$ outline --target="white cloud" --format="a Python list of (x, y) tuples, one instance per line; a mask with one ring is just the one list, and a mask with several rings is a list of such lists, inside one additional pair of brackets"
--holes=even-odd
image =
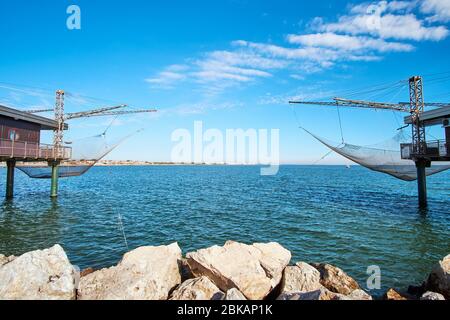
[(245, 82), (250, 81), (256, 77), (269, 77), (272, 75), (266, 71), (256, 69), (257, 67), (261, 67), (261, 62), (262, 58), (260, 56), (258, 60), (253, 59), (248, 59), (248, 54), (244, 53), (241, 57), (238, 53), (234, 53), (222, 51), (218, 51), (208, 54), (206, 59), (197, 61), (194, 63), (199, 67), (199, 71), (192, 74), (198, 81), (204, 81), (205, 79), (217, 81), (224, 80), (233, 80)]
[(289, 76), (293, 79), (298, 80), (304, 80), (305, 78), (304, 76), (297, 74), (292, 74)]
[(410, 12), (417, 7), (417, 0), (412, 1), (381, 1), (367, 2), (355, 5), (350, 8), (349, 12), (352, 14), (371, 14), (375, 13), (380, 14), (386, 12), (392, 12), (405, 13)]
[[(214, 51), (204, 54), (201, 59), (191, 60), (189, 65), (171, 65), (160, 72), (154, 77), (145, 80), (155, 88), (171, 89), (178, 83), (182, 81), (191, 81), (203, 84), (209, 84), (208, 93), (219, 92), (223, 89), (238, 83), (246, 82), (250, 82), (258, 78), (265, 78), (273, 76), (268, 70), (285, 68), (286, 64), (282, 61), (266, 58), (252, 52), (232, 51)], [(216, 84), (211, 83), (216, 82)]]
[(175, 84), (186, 79), (186, 73), (189, 67), (185, 65), (172, 65), (167, 67), (164, 71), (159, 72), (155, 77), (144, 80), (149, 83), (154, 87), (161, 88), (172, 88), (174, 84)]
[(291, 60), (304, 63), (305, 62), (315, 62), (317, 66), (324, 68), (330, 67), (334, 61), (371, 61), (376, 60), (379, 58), (370, 54), (366, 55), (362, 55), (350, 53), (345, 50), (337, 50), (332, 48), (308, 46), (297, 48), (284, 47), (270, 44), (249, 42), (245, 41), (240, 41), (241, 45), (256, 51), (263, 55), (267, 55), (278, 58)]
[[(230, 65), (245, 66), (254, 68), (269, 69), (280, 69), (286, 67), (287, 63), (284, 61), (263, 57), (253, 52), (237, 51), (238, 52), (228, 51), (215, 51), (209, 54), (209, 56), (212, 59), (217, 60)], [(233, 46), (241, 46), (241, 40), (231, 42)]]
[(428, 14), (432, 14), (432, 16), (428, 18), (428, 21), (435, 22), (446, 22), (450, 21), (450, 1), (448, 0), (424, 0), (422, 3), (421, 7), (421, 11), (424, 13)]
[(337, 53), (333, 50), (322, 48), (313, 47), (293, 48), (264, 43), (258, 43), (240, 40), (234, 43), (239, 45), (256, 51), (260, 54), (264, 54), (269, 56), (273, 58), (279, 58), (291, 60), (302, 59), (319, 61), (324, 59), (329, 60), (335, 60), (338, 58)]
[(413, 14), (397, 15), (389, 13), (384, 15), (371, 15), (362, 14), (347, 16), (343, 16), (339, 18), (338, 22), (326, 24), (319, 26), (319, 31), (344, 33), (354, 35), (366, 34), (384, 39), (397, 39), (421, 41), (422, 40), (429, 40), (438, 41), (447, 37), (449, 33), (448, 29), (444, 26), (424, 26), (424, 21), (420, 20)]
[(292, 34), (285, 36), (285, 43), (257, 42), (245, 40), (237, 40), (232, 42), (229, 50), (219, 50), (203, 53), (199, 58), (187, 60), (186, 64), (169, 66), (154, 77), (146, 80), (153, 85), (170, 88), (182, 81), (196, 84), (206, 95), (215, 95), (230, 87), (253, 83), (258, 80), (274, 77), (280, 71), (287, 71), (283, 76), (295, 79), (303, 79), (305, 75), (340, 66), (346, 67), (346, 63), (359, 61), (366, 62), (379, 61), (388, 53), (413, 51), (418, 41), (440, 41), (449, 36), (449, 29), (440, 22), (450, 18), (450, 0), (417, 0), (409, 1), (408, 0), (369, 2), (347, 7), (347, 13), (341, 16), (334, 22), (326, 22), (322, 17), (315, 18), (306, 27), (314, 31), (307, 34)]
[(398, 42), (388, 42), (382, 39), (378, 39), (367, 37), (359, 36), (341, 35), (327, 32), (329, 33), (321, 33), (302, 35), (289, 35), (287, 38), (290, 43), (313, 47), (321, 47), (332, 48), (351, 51), (363, 51), (372, 50), (380, 52), (399, 51), (397, 52), (406, 51), (411, 51), (415, 48), (412, 45)]

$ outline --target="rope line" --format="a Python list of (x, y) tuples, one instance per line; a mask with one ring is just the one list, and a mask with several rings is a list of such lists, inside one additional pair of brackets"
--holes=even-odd
[(340, 108), (338, 104), (337, 105), (337, 111), (339, 123), (341, 136), (341, 141), (343, 144), (345, 140), (344, 139), (343, 129), (342, 125), (342, 121), (340, 112)]

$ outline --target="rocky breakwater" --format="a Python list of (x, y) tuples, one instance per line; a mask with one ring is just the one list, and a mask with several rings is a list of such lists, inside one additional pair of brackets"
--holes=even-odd
[[(299, 262), (290, 265), (291, 253), (277, 243), (256, 243), (252, 245), (229, 241), (222, 246), (214, 246), (188, 253), (183, 258), (180, 247), (175, 243), (165, 246), (152, 246), (140, 247), (125, 254), (120, 262), (115, 266), (99, 270), (88, 269), (81, 272), (71, 265), (63, 249), (58, 245), (48, 249), (29, 252), (17, 257), (0, 255), (0, 299), (58, 299), (101, 300), (250, 300), (372, 300), (371, 296), (362, 289), (356, 281), (340, 268), (328, 264)], [(415, 289), (415, 294), (403, 294), (391, 288), (385, 295), (385, 299), (399, 299), (441, 300), (449, 298), (450, 278), (450, 254), (436, 265), (424, 283)]]

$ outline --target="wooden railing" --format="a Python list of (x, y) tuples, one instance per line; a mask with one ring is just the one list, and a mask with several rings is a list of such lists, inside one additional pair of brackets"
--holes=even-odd
[(412, 144), (401, 144), (401, 153), (402, 159), (412, 159), (417, 156), (434, 157), (438, 158), (439, 157), (450, 157), (450, 150), (448, 143), (444, 140), (435, 140), (433, 141), (428, 141), (423, 145), (422, 150), (424, 150), (424, 153), (419, 155), (414, 153)]
[(19, 158), (25, 159), (58, 160), (71, 159), (72, 149), (69, 147), (63, 147), (55, 148), (53, 145), (19, 141), (7, 140), (0, 139), (0, 157)]

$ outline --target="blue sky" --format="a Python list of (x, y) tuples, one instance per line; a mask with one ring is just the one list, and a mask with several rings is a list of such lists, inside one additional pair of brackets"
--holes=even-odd
[[(172, 147), (171, 134), (177, 128), (192, 129), (194, 120), (202, 120), (205, 128), (280, 129), (281, 159), (282, 163), (312, 163), (324, 155), (328, 150), (299, 129), (296, 115), (301, 125), (322, 136), (339, 142), (340, 134), (336, 108), (295, 106), (295, 112), (286, 102), (291, 99), (318, 99), (354, 93), (359, 89), (373, 85), (392, 84), (416, 74), (425, 76), (425, 99), (431, 101), (450, 100), (450, 88), (446, 77), (437, 73), (450, 71), (449, 51), (450, 47), (450, 2), (446, 0), (371, 2), (323, 1), (256, 1), (234, 0), (212, 1), (19, 1), (3, 1), (0, 5), (0, 32), (1, 36), (0, 65), (0, 101), (20, 108), (52, 106), (53, 91), (60, 88), (73, 94), (66, 104), (69, 112), (118, 103), (126, 103), (135, 108), (157, 107), (159, 114), (122, 117), (113, 122), (110, 132), (112, 137), (121, 137), (140, 128), (145, 128), (109, 155), (109, 159), (127, 159), (157, 161), (169, 161)], [(341, 111), (345, 141), (357, 144), (370, 144), (387, 139), (395, 134), (404, 114), (346, 109)], [(70, 139), (76, 139), (101, 132), (112, 122), (110, 118), (71, 121)], [(392, 86), (379, 93), (359, 93), (350, 98), (377, 99), (389, 102), (408, 100), (406, 87)], [(81, 30), (67, 30), (67, 6), (75, 4), (81, 8)], [(31, 87), (41, 94), (30, 96), (16, 89)], [(342, 157), (332, 155), (322, 163), (343, 163)]]

